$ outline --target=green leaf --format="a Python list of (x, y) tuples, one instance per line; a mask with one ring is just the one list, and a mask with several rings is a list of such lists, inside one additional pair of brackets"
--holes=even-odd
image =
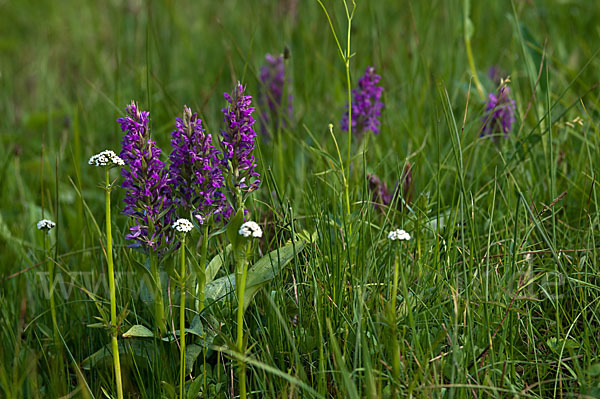
[(573, 350), (578, 348), (579, 344), (574, 340), (570, 338), (566, 339), (561, 339), (554, 337), (547, 339), (547, 345), (554, 353), (559, 354), (563, 351), (563, 348), (569, 350)]
[(465, 20), (465, 28), (464, 26), (465, 32), (465, 36), (469, 41), (472, 37), (474, 32), (474, 26), (470, 18), (467, 17)]
[(222, 266), (226, 258), (228, 258), (232, 248), (230, 243), (225, 249), (224, 254), (220, 253), (213, 257), (206, 268), (206, 284), (213, 282), (214, 278)]
[[(298, 253), (304, 248), (305, 241), (296, 241), (298, 242), (288, 244), (281, 248), (272, 251), (259, 260), (248, 270), (244, 300), (244, 307), (247, 308), (255, 294), (269, 281), (273, 279), (294, 257)], [(205, 296), (208, 303), (224, 299), (228, 294), (233, 292), (235, 288), (235, 275), (231, 274), (213, 281), (206, 286)]]
[[(199, 376), (190, 383), (188, 388), (187, 391), (186, 397), (189, 399), (195, 399), (197, 398), (200, 391), (203, 386), (203, 380), (204, 382), (203, 376)], [(187, 355), (186, 357), (186, 365), (187, 363)]]
[(195, 335), (199, 337), (203, 337), (204, 329), (202, 323), (199, 316), (197, 314), (193, 319), (190, 327), (185, 329), (186, 333), (190, 333)]
[[(160, 356), (160, 352), (153, 342), (148, 340), (119, 340), (118, 345), (118, 350), (121, 357), (121, 361), (123, 365), (130, 361), (133, 357), (141, 359), (148, 360)], [(111, 344), (107, 344), (102, 348), (85, 359), (81, 362), (81, 367), (86, 370), (89, 370), (96, 367), (112, 367), (113, 358), (112, 357), (112, 349)]]
[(174, 386), (166, 381), (162, 380), (161, 383), (162, 389), (165, 394), (166, 392), (166, 397), (169, 398), (173, 398), (177, 397), (176, 390), (175, 386)]
[(587, 374), (591, 376), (600, 376), (600, 363), (596, 363), (596, 364), (590, 366), (587, 371)]
[(242, 238), (239, 234), (239, 230), (240, 226), (244, 223), (244, 216), (243, 209), (239, 209), (235, 215), (230, 221), (227, 227), (226, 234), (229, 241), (234, 249), (239, 248), (241, 241), (242, 243)]
[(203, 347), (196, 344), (186, 345), (185, 356), (185, 363), (186, 373), (189, 374), (193, 372), (193, 366), (198, 356), (202, 353)]
[(153, 338), (154, 336), (153, 332), (146, 327), (142, 325), (134, 325), (126, 332), (121, 336), (124, 338), (129, 338), (133, 337), (142, 338)]

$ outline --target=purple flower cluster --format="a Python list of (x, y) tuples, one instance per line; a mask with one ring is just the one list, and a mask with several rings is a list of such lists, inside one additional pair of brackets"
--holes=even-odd
[(259, 175), (255, 169), (257, 165), (254, 156), (251, 154), (255, 147), (255, 143), (256, 133), (253, 128), (255, 122), (252, 116), (254, 109), (251, 105), (251, 96), (244, 96), (244, 87), (238, 82), (231, 96), (227, 93), (223, 94), (225, 98), (230, 105), (226, 108), (221, 109), (225, 116), (226, 129), (221, 131), (222, 135), (221, 143), (223, 150), (223, 164), (229, 174), (230, 185), (236, 192), (237, 190), (250, 192), (258, 188), (260, 182)]
[(211, 144), (211, 135), (206, 133), (201, 120), (196, 113), (192, 113), (191, 109), (185, 106), (182, 118), (176, 118), (176, 128), (171, 134), (172, 151), (169, 157), (170, 162), (169, 173), (174, 191), (176, 204), (188, 213), (192, 211), (201, 223), (213, 214), (220, 214), (225, 204), (225, 197), (221, 190), (223, 183), (223, 177), (218, 158), (218, 150)]
[[(244, 87), (238, 83), (232, 95), (224, 93), (229, 106), (224, 109), (226, 127), (222, 132), (221, 142), (222, 152), (213, 146), (211, 136), (203, 128), (201, 119), (186, 106), (182, 117), (176, 119), (175, 129), (171, 134), (172, 151), (169, 157), (169, 166), (160, 160), (161, 150), (157, 146), (149, 131), (149, 112), (139, 110), (133, 101), (126, 109), (126, 116), (117, 120), (125, 134), (122, 141), (121, 157), (125, 164), (121, 174), (124, 178), (122, 185), (126, 192), (124, 213), (132, 218), (134, 224), (126, 238), (135, 241), (135, 245), (160, 253), (173, 241), (173, 229), (169, 228), (177, 213), (192, 214), (201, 223), (214, 214), (217, 221), (227, 221), (233, 212), (232, 203), (237, 207), (243, 206), (242, 193), (254, 191), (260, 184), (259, 175), (255, 169), (257, 165), (253, 153), (256, 135), (253, 129), (254, 121), (252, 115), (251, 96), (244, 96)], [(230, 194), (232, 202), (228, 202), (226, 194)]]
[(483, 119), (483, 124), (481, 136), (486, 136), (498, 133), (503, 133), (505, 138), (510, 131), (515, 120), (515, 113), (516, 107), (515, 102), (510, 96), (510, 89), (506, 86), (502, 86), (497, 96), (493, 93), (489, 93), (485, 115)]
[(268, 134), (268, 127), (271, 126), (276, 130), (280, 127), (280, 122), (284, 127), (291, 118), (293, 113), (292, 102), (292, 95), (288, 94), (287, 105), (287, 115), (285, 115), (282, 108), (285, 88), (287, 82), (286, 78), (284, 60), (283, 56), (276, 57), (269, 54), (265, 55), (266, 64), (261, 67), (260, 78), (262, 85), (262, 89), (259, 98), (259, 104), (263, 112), (261, 116), (261, 130), (264, 134)]
[(125, 134), (122, 141), (122, 150), (120, 154), (126, 165), (122, 170), (123, 181), (122, 186), (126, 191), (124, 214), (129, 216), (136, 221), (126, 238), (136, 241), (135, 246), (144, 245), (147, 249), (158, 250), (169, 243), (172, 238), (169, 227), (171, 222), (171, 188), (164, 163), (159, 159), (161, 152), (152, 138), (149, 131), (149, 113), (145, 111), (140, 111), (133, 101), (126, 109), (126, 116), (117, 120)]
[[(352, 111), (351, 129), (354, 134), (361, 134), (369, 130), (376, 134), (379, 133), (381, 110), (385, 107), (381, 99), (383, 87), (377, 85), (381, 78), (375, 71), (375, 67), (367, 67), (365, 73), (359, 80), (357, 89), (352, 90)], [(341, 122), (341, 126), (342, 130), (348, 130), (349, 119), (348, 110), (343, 115)]]

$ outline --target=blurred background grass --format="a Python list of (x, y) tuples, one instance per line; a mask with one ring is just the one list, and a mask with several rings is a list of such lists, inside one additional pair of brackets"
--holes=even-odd
[[(266, 53), (280, 54), (287, 45), (292, 52), (287, 68), (292, 84), (294, 123), (283, 132), (284, 159), (273, 157), (273, 141), (261, 140), (259, 164), (263, 176), (285, 172), (279, 188), (306, 228), (325, 229), (323, 219), (340, 218), (334, 173), (316, 176), (330, 166), (308, 148), (321, 145), (332, 153), (335, 148), (326, 127), (334, 122), (342, 149), (347, 141), (338, 126), (346, 99), (344, 69), (324, 14), (316, 2), (295, 0), (198, 2), (194, 1), (0, 1), (0, 276), (3, 323), (2, 359), (20, 376), (40, 375), (20, 394), (27, 396), (49, 381), (43, 354), (49, 329), (42, 322), (47, 308), (40, 290), (41, 238), (34, 225), (43, 215), (58, 222), (56, 250), (65, 279), (77, 288), (86, 285), (75, 272), (98, 270), (104, 262), (92, 214), (101, 222), (103, 202), (99, 172), (86, 166), (88, 157), (106, 148), (119, 151), (121, 133), (115, 121), (132, 99), (151, 112), (153, 133), (162, 150), (169, 151), (169, 134), (185, 103), (200, 113), (207, 129), (215, 135), (222, 124), (223, 96), (239, 80), (248, 85), (249, 94), (256, 95), (259, 88), (258, 72)], [(418, 198), (414, 223), (457, 208), (461, 198), (455, 175), (464, 174), (473, 205), (472, 245), (485, 246), (490, 223), (499, 237), (517, 230), (528, 237), (530, 228), (520, 224), (515, 185), (535, 204), (548, 204), (567, 189), (560, 213), (547, 222), (555, 248), (596, 247), (598, 225), (596, 176), (598, 169), (598, 90), (593, 89), (599, 80), (600, 8), (592, 1), (510, 1), (472, 2), (470, 16), (475, 28), (472, 43), (478, 73), (490, 93), (496, 86), (485, 76), (489, 66), (498, 65), (511, 79), (518, 110), (517, 123), (510, 139), (497, 147), (490, 141), (478, 140), (484, 104), (471, 90), (461, 141), (465, 158), (464, 170), (457, 170), (437, 84), (443, 81), (460, 128), (469, 90), (470, 73), (464, 51), (462, 3), (435, 1), (359, 1), (352, 31), (352, 83), (372, 64), (383, 78), (385, 108), (381, 134), (371, 139), (366, 157), (366, 171), (377, 173), (392, 186), (409, 157)], [(64, 340), (77, 364), (106, 342), (106, 332), (85, 328), (98, 312), (86, 295), (77, 290), (60, 310), (63, 325), (72, 325)], [(346, 27), (342, 2), (326, 2), (338, 33)], [(358, 167), (353, 176), (353, 198), (357, 201), (369, 199)], [(274, 199), (266, 181), (257, 197), (283, 214), (288, 210)], [(596, 351), (597, 332), (590, 330), (597, 321), (595, 314), (583, 328), (589, 335), (582, 351)], [(99, 371), (85, 376), (97, 395), (99, 385), (111, 383), (110, 375)], [(572, 261), (594, 274), (598, 272), (596, 252)], [(122, 193), (114, 193), (116, 232), (126, 231), (126, 220), (118, 211)], [(322, 261), (340, 264), (336, 239), (323, 233), (320, 239), (330, 243), (332, 253)], [(550, 126), (541, 121), (550, 103), (554, 105), (551, 141), (542, 132)], [(353, 258), (374, 262), (366, 241)], [(544, 47), (547, 68), (532, 96)], [(497, 189), (503, 205), (492, 210), (487, 193)], [(364, 216), (383, 227), (390, 221), (363, 209)], [(563, 124), (579, 116), (585, 119), (584, 129), (573, 129)], [(450, 304), (441, 293), (434, 301), (441, 315)], [(505, 294), (494, 312), (500, 318), (511, 297)], [(290, 345), (280, 326), (281, 336), (270, 345)], [(485, 345), (489, 325), (484, 324), (479, 350)], [(424, 262), (438, 268), (439, 252)], [(128, 259), (121, 237), (117, 257)], [(313, 277), (328, 278), (316, 262)], [(512, 177), (501, 172), (508, 158)], [(532, 97), (532, 108), (526, 120), (521, 120)], [(425, 248), (434, 246), (435, 240), (422, 243)], [(585, 375), (583, 365), (572, 373)], [(318, 294), (307, 288), (307, 298)], [(583, 308), (574, 307), (573, 319)], [(343, 317), (327, 314), (342, 323)], [(288, 295), (282, 286), (276, 292)], [(401, 214), (392, 221), (406, 220)]]

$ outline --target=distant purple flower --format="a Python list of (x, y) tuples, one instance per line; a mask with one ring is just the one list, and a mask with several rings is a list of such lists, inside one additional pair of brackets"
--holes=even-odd
[[(377, 85), (381, 78), (375, 71), (375, 67), (367, 67), (365, 73), (359, 80), (357, 89), (352, 90), (352, 132), (356, 134), (361, 134), (369, 130), (376, 134), (379, 133), (381, 110), (385, 107), (381, 100), (381, 96), (383, 91), (383, 87)], [(342, 130), (348, 130), (349, 117), (347, 110), (343, 116), (341, 122), (341, 126)]]
[(377, 176), (373, 174), (367, 174), (368, 187), (372, 194), (372, 200), (374, 207), (384, 212), (384, 207), (390, 205), (398, 195), (401, 195), (402, 200), (398, 199), (397, 207), (400, 211), (404, 208), (403, 203), (410, 204), (413, 190), (412, 171), (412, 166), (408, 161), (403, 170), (400, 180), (396, 182), (396, 184), (392, 193), (389, 190), (385, 182), (384, 182)]
[(285, 86), (289, 83), (286, 79), (284, 57), (280, 56), (276, 57), (268, 54), (265, 56), (266, 64), (261, 67), (260, 78), (262, 83), (260, 96), (258, 102), (262, 110), (261, 121), (261, 130), (264, 134), (268, 134), (268, 127), (272, 126), (276, 131), (280, 125), (286, 126), (288, 121), (292, 118), (293, 111), (292, 104), (292, 95), (289, 94), (287, 100), (287, 116), (282, 108), (283, 104)]
[(149, 112), (139, 111), (134, 101), (126, 109), (127, 115), (116, 120), (125, 134), (122, 141), (122, 149), (120, 156), (126, 164), (122, 171), (123, 182), (122, 187), (126, 189), (125, 206), (123, 213), (131, 217), (135, 224), (125, 238), (136, 241), (135, 246), (143, 245), (152, 250), (159, 250), (169, 243), (172, 238), (172, 233), (169, 228), (171, 223), (171, 191), (164, 163), (159, 159), (161, 151), (156, 145), (150, 134), (148, 126), (149, 120)]
[(500, 84), (502, 79), (505, 75), (501, 68), (495, 65), (494, 65), (489, 68), (488, 72), (488, 76), (493, 83), (494, 81), (494, 84), (499, 85)]
[(202, 126), (202, 122), (196, 113), (192, 114), (191, 108), (184, 106), (183, 118), (176, 118), (176, 128), (171, 134), (172, 151), (169, 157), (170, 162), (169, 175), (173, 185), (176, 203), (187, 212), (193, 212), (199, 221), (203, 221), (212, 214), (219, 214), (226, 203), (224, 195), (221, 190), (223, 183), (223, 176), (220, 167), (220, 162), (217, 157), (218, 151), (211, 143), (211, 135), (206, 133)]
[(515, 120), (515, 112), (516, 108), (515, 101), (510, 98), (510, 89), (506, 86), (502, 86), (497, 97), (494, 93), (489, 93), (485, 115), (483, 119), (483, 124), (481, 136), (492, 135), (498, 133), (503, 133), (505, 138), (510, 131)]
[(255, 143), (256, 133), (253, 128), (255, 122), (252, 116), (254, 109), (251, 105), (251, 96), (244, 96), (244, 87), (238, 82), (231, 96), (227, 93), (223, 93), (225, 98), (229, 104), (228, 108), (221, 109), (225, 116), (226, 129), (222, 131), (223, 162), (228, 174), (230, 187), (234, 192), (243, 191), (250, 192), (258, 188), (260, 182), (259, 175), (255, 169), (257, 165), (254, 156), (251, 154), (255, 147)]
[(373, 174), (367, 174), (368, 187), (372, 194), (372, 201), (374, 206), (378, 209), (383, 210), (382, 206), (386, 206), (390, 204), (394, 196), (389, 192), (387, 185), (377, 176)]

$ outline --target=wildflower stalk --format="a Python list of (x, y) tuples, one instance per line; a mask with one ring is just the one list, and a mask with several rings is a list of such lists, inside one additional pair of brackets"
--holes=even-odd
[(180, 258), (180, 334), (180, 398), (184, 399), (185, 371), (185, 313), (186, 291), (185, 287), (186, 283), (185, 254), (185, 232), (181, 235)]
[(352, 124), (352, 113), (351, 90), (350, 70), (351, 30), (351, 26), (354, 13), (356, 6), (354, 0), (353, 1), (353, 8), (350, 14), (346, 1), (344, 1), (345, 10), (348, 22), (347, 29), (347, 44), (344, 62), (346, 71), (348, 106), (349, 117), (348, 132), (347, 164), (347, 172), (348, 176), (345, 180), (345, 194), (347, 215), (349, 216), (351, 212), (349, 197), (349, 184), (350, 174), (351, 152)]
[[(253, 128), (254, 120), (252, 116), (254, 109), (251, 105), (251, 97), (244, 95), (244, 88), (239, 82), (234, 89), (231, 96), (225, 92), (224, 97), (230, 105), (222, 110), (225, 116), (226, 129), (222, 131), (221, 145), (223, 149), (223, 164), (226, 171), (229, 191), (236, 213), (230, 221), (226, 234), (232, 246), (233, 261), (235, 266), (235, 285), (238, 302), (236, 334), (236, 348), (241, 356), (244, 352), (244, 337), (243, 324), (244, 302), (247, 268), (246, 237), (262, 237), (262, 229), (254, 222), (244, 222), (244, 198), (243, 193), (249, 193), (257, 189), (260, 183), (259, 174), (255, 171), (256, 163), (252, 152), (255, 147), (255, 140), (256, 134)], [(240, 399), (246, 399), (245, 364), (241, 357), (238, 361), (239, 367), (239, 383)]]
[[(400, 265), (398, 253), (394, 258), (394, 275), (393, 279), (390, 306), (388, 309), (388, 319), (391, 326), (392, 334), (392, 338), (389, 345), (392, 357), (392, 373), (395, 381), (392, 382), (392, 391), (394, 399), (398, 397), (398, 391), (395, 384), (399, 383), (401, 377), (400, 348), (400, 343), (397, 331), (397, 316), (396, 301), (398, 290), (399, 271)], [(403, 301), (409, 315), (410, 325), (414, 330), (414, 325), (408, 302), (408, 291), (405, 274), (403, 269), (402, 273), (403, 287)], [(410, 235), (404, 230), (393, 230), (388, 235), (388, 239), (393, 242), (396, 241), (403, 241), (411, 239)]]
[(323, 11), (327, 19), (338, 48), (339, 53), (344, 63), (346, 73), (347, 87), (349, 120), (348, 129), (347, 172), (348, 174), (344, 181), (344, 185), (346, 208), (347, 215), (350, 215), (349, 186), (348, 182), (350, 175), (351, 149), (352, 119), (351, 87), (350, 74), (350, 60), (351, 56), (350, 51), (351, 25), (356, 5), (355, 0), (352, 0), (353, 5), (352, 12), (350, 12), (346, 0), (343, 1), (348, 22), (347, 31), (347, 38), (346, 51), (343, 50), (334, 28), (332, 21), (322, 1), (321, 0), (317, 0)]
[[(228, 231), (232, 244), (235, 268), (235, 280), (238, 305), (237, 313), (236, 338), (236, 349), (242, 356), (245, 351), (244, 342), (244, 300), (248, 268), (247, 256), (250, 251), (252, 238), (258, 238), (262, 237), (262, 231), (258, 224), (252, 221), (242, 223), (244, 216), (243, 206), (237, 212)], [(246, 388), (245, 363), (241, 357), (238, 361), (238, 377), (240, 398), (244, 399), (247, 397)]]
[(471, 47), (470, 39), (472, 35), (473, 31), (473, 26), (472, 22), (469, 17), (470, 11), (470, 0), (464, 0), (463, 5), (463, 19), (464, 40), (468, 61), (476, 88), (482, 100), (485, 100), (485, 96), (483, 88), (478, 76)]
[[(394, 262), (394, 273), (392, 290), (391, 295), (391, 310), (389, 313), (390, 323), (392, 327), (392, 357), (392, 373), (396, 384), (400, 381), (401, 376), (400, 371), (401, 368), (399, 347), (397, 334), (396, 311), (396, 304), (398, 288), (399, 272), (399, 264), (398, 257), (396, 254)], [(394, 385), (392, 390), (394, 399), (397, 397), (397, 390)]]
[(55, 305), (54, 294), (54, 262), (50, 257), (48, 253), (49, 243), (49, 233), (44, 234), (44, 253), (46, 257), (47, 266), (49, 283), (49, 297), (51, 317), (53, 329), (55, 344), (58, 348), (59, 343), (57, 318)]
[[(236, 349), (242, 356), (245, 350), (244, 345), (244, 300), (247, 272), (247, 260), (246, 258), (247, 252), (244, 246), (245, 242), (238, 236), (238, 227), (243, 223), (244, 213), (243, 202), (241, 202), (241, 193), (238, 188), (236, 191), (238, 210), (233, 221), (233, 229), (232, 233), (235, 238), (232, 242), (232, 254), (235, 267), (235, 281), (236, 293), (238, 304), (236, 322)], [(244, 361), (240, 359), (238, 362), (238, 379), (240, 399), (244, 399), (247, 397), (246, 388), (246, 376), (245, 374), (246, 366)]]
[(154, 251), (149, 251), (151, 271), (151, 276), (153, 281), (154, 289), (154, 312), (156, 327), (158, 330), (160, 337), (166, 330), (166, 321), (164, 313), (164, 306), (162, 294), (162, 287), (157, 253)]
[[(53, 337), (55, 341), (55, 345), (58, 350), (60, 344), (57, 320), (54, 298), (54, 262), (50, 257), (49, 253), (50, 241), (49, 235), (51, 230), (57, 225), (49, 219), (42, 219), (37, 224), (37, 229), (43, 231), (43, 245), (44, 261), (45, 261), (48, 273), (48, 281), (49, 287), (48, 291), (49, 297), (51, 318), (53, 329)], [(60, 369), (62, 370), (62, 360)]]
[[(236, 347), (240, 354), (244, 354), (244, 333), (243, 326), (244, 306), (245, 284), (246, 286), (247, 268), (246, 255), (243, 249), (234, 254), (236, 265), (235, 277), (238, 301), (237, 318), (237, 334)], [(241, 399), (245, 399), (247, 395), (246, 390), (245, 361), (239, 359), (239, 373), (238, 377), (239, 381), (239, 391)]]
[(105, 166), (105, 173), (106, 219), (106, 241), (107, 259), (109, 283), (110, 299), (111, 327), (111, 343), (117, 390), (117, 398), (122, 399), (123, 395), (122, 380), (119, 353), (117, 336), (118, 334), (116, 306), (116, 295), (113, 258), (112, 249), (111, 209), (110, 194), (111, 190), (109, 174), (109, 168)]

